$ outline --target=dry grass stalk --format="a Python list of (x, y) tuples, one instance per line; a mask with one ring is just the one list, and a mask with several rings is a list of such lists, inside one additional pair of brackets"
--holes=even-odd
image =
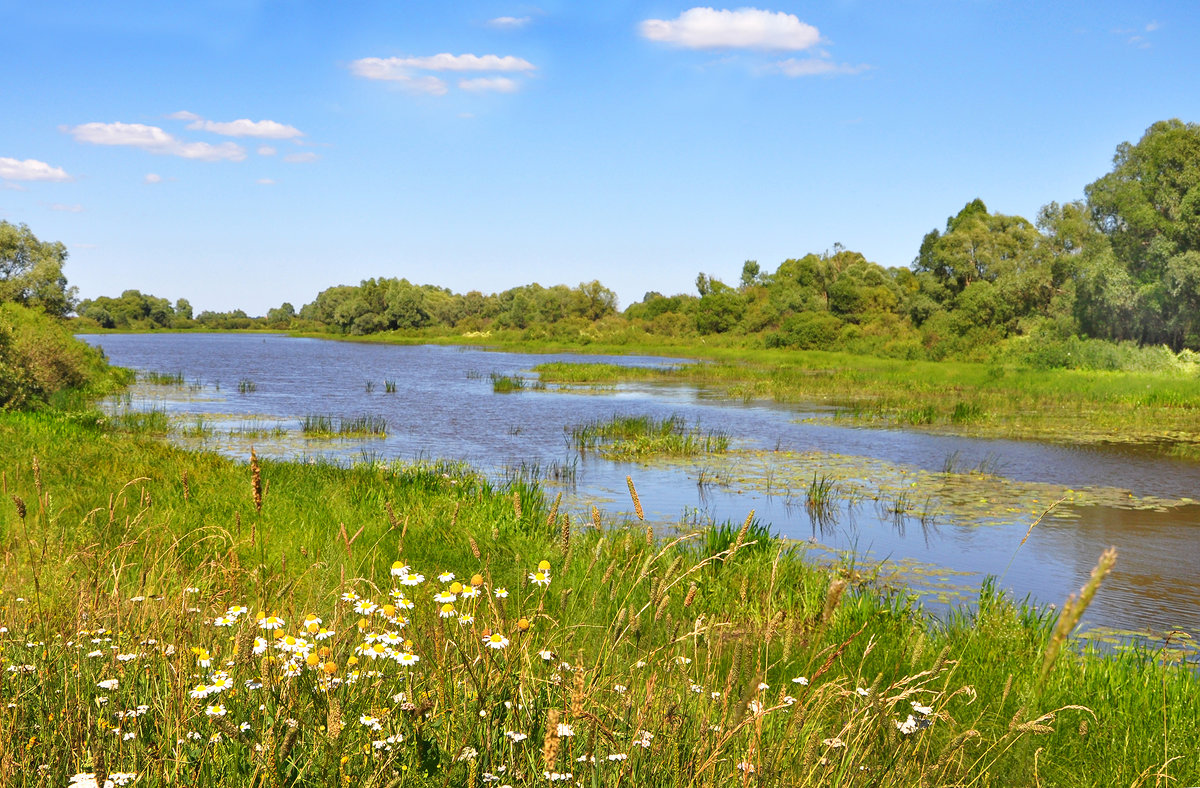
[(188, 472), (185, 469), (182, 473), (182, 484), (184, 499), (186, 501), (190, 500), (190, 488)]
[(386, 501), (384, 506), (392, 529), (399, 527), (401, 526), (396, 516), (391, 501)]
[(743, 545), (746, 535), (754, 517), (755, 510), (751, 509), (747, 517), (738, 533), (730, 555), (731, 557)]
[(1045, 654), (1036, 692), (1040, 695), (1063, 645), (1097, 592), (1101, 583), (1115, 565), (1117, 554), (1115, 547), (1110, 547), (1102, 553), (1087, 582), (1080, 591), (1078, 598), (1072, 595), (1065, 603)]
[(829, 586), (820, 620), (822, 624), (828, 623), (832, 618), (839, 604), (847, 586), (846, 580), (841, 578), (834, 578)]
[(635, 510), (636, 515), (640, 521), (645, 521), (644, 512), (631, 475), (627, 476), (627, 484)]
[(542, 752), (543, 770), (550, 772), (555, 771), (554, 767), (557, 760), (559, 745), (558, 725), (560, 712), (556, 709), (550, 709), (547, 714), (546, 731)]
[(250, 462), (252, 477), (252, 489), (253, 501), (257, 512), (261, 512), (263, 500), (263, 490), (261, 473), (261, 469), (254, 448), (251, 446)]
[(691, 582), (684, 599), (684, 609), (689, 608), (693, 602), (698, 592), (698, 587), (695, 582)]
[[(521, 500), (519, 491), (513, 491), (513, 509), (515, 517), (518, 521), (522, 519), (522, 511)], [(456, 517), (457, 515), (457, 507), (456, 505)]]
[(481, 560), (481, 552), (476, 542), (473, 537), (469, 536), (468, 540), (471, 551), (476, 560)]
[(593, 526), (598, 530), (602, 530), (601, 514), (598, 508), (593, 504), (591, 512)]
[(560, 491), (557, 495), (552, 506), (549, 514), (547, 518), (547, 527), (553, 527), (557, 519), (557, 516), (563, 493)]

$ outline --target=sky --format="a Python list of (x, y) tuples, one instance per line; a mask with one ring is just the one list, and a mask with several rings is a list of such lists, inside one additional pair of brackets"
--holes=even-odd
[(321, 1), (0, 0), (0, 220), (28, 225), (38, 237), (67, 245), (66, 277), (84, 299), (136, 289), (202, 310), (264, 312), (287, 301), (299, 308), (327, 287), (381, 276), (487, 294), (534, 282), (547, 286), (601, 280), (625, 307), (649, 292), (692, 292), (700, 271), (735, 284), (747, 259), (772, 272), (783, 260), (843, 245), (884, 266), (909, 266), (924, 235), (976, 197), (997, 212), (1034, 218), (1042, 204), (1082, 199), (1085, 186), (1109, 171), (1117, 144), (1137, 141), (1157, 119), (1200, 120), (1200, 4), (1193, 2), (919, 0), (782, 2), (721, 6), (661, 1), (371, 0)]

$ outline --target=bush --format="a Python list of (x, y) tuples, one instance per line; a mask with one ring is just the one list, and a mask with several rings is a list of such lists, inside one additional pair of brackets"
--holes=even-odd
[(73, 392), (102, 393), (124, 378), (124, 372), (108, 367), (101, 352), (74, 338), (63, 323), (39, 311), (13, 303), (0, 304), (0, 409), (28, 409), (47, 403), (55, 396)]

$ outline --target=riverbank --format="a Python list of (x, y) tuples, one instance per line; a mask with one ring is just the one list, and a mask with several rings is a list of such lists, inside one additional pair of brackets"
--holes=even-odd
[(1173, 664), (1172, 650), (1080, 656), (1053, 635), (1053, 617), (983, 589), (978, 603), (936, 626), (907, 597), (879, 590), (848, 566), (831, 572), (806, 560), (803, 548), (733, 527), (657, 539), (638, 522), (611, 522), (598, 513), (561, 511), (536, 485), (491, 485), (466, 468), (444, 464), (338, 466), (264, 461), (238, 463), (114, 431), (93, 415), (0, 414), (3, 486), (3, 692), (18, 701), (5, 715), (0, 782), (64, 784), (76, 771), (139, 772), (139, 782), (331, 784), (346, 779), (383, 785), (500, 784), (540, 784), (569, 772), (566, 782), (608, 785), (713, 785), (730, 780), (795, 785), (1080, 785), (1145, 784), (1164, 775), (1187, 782), (1200, 773), (1196, 675)]

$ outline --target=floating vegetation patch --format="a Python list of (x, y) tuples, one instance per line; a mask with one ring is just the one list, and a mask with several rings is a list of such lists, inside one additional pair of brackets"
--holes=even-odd
[(335, 417), (331, 415), (310, 414), (301, 418), (301, 431), (307, 438), (331, 438), (386, 437), (386, 420), (383, 416), (367, 415), (352, 417)]
[(591, 421), (565, 428), (569, 447), (581, 452), (594, 451), (609, 459), (636, 459), (648, 456), (692, 457), (726, 452), (729, 447), (729, 435), (722, 431), (702, 432), (698, 426), (690, 427), (681, 416), (674, 414), (664, 419), (657, 419), (651, 416), (615, 414), (608, 419)]

